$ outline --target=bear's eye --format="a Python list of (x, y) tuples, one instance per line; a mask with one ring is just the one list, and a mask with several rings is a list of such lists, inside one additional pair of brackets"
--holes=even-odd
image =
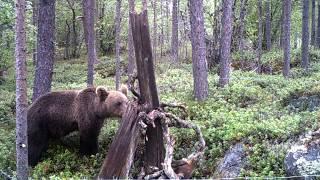
[(121, 106), (122, 102), (117, 102), (116, 106), (117, 104), (117, 106)]

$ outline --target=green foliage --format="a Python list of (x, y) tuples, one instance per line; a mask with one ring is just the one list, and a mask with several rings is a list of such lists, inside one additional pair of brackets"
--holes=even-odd
[(288, 148), (287, 145), (282, 143), (278, 144), (278, 143), (273, 145), (266, 141), (261, 141), (263, 142), (256, 142), (256, 144), (253, 144), (247, 147), (248, 153), (248, 164), (250, 164), (246, 167), (247, 168), (242, 170), (241, 175), (241, 176), (250, 177), (259, 177), (263, 176), (268, 177), (272, 177), (285, 174), (283, 162), (284, 162), (285, 155)]
[[(6, 125), (0, 122), (0, 127), (1, 125), (0, 132), (0, 136), (1, 134), (0, 141), (0, 170), (3, 171), (8, 175), (12, 176), (14, 174), (15, 166), (15, 133), (14, 128)], [(1, 179), (1, 174), (0, 177)]]
[[(249, 153), (249, 164), (243, 170), (242, 176), (280, 176), (284, 175), (284, 170), (282, 166), (284, 155), (286, 148), (271, 142), (285, 142), (294, 137), (310, 129), (318, 129), (319, 111), (308, 112), (310, 111), (291, 112), (289, 106), (282, 104), (283, 100), (289, 97), (292, 93), (312, 91), (314, 93), (319, 93), (319, 84), (314, 82), (315, 78), (320, 75), (317, 70), (320, 70), (318, 66), (314, 65), (310, 76), (291, 79), (286, 79), (279, 75), (257, 75), (256, 73), (248, 72), (234, 71), (232, 75), (233, 79), (228, 87), (220, 89), (215, 86), (219, 77), (210, 75), (209, 79), (210, 89), (210, 94), (209, 98), (206, 102), (200, 103), (195, 102), (191, 99), (192, 91), (191, 66), (184, 65), (181, 67), (167, 70), (160, 75), (159, 82), (159, 87), (162, 101), (171, 102), (185, 102), (188, 107), (190, 119), (196, 123), (202, 128), (208, 148), (205, 154), (206, 160), (196, 172), (196, 177), (210, 177), (214, 171), (217, 161), (231, 145), (239, 141), (245, 141), (250, 148), (246, 151)], [(186, 134), (185, 130), (175, 131), (177, 138), (178, 153), (177, 156), (181, 157), (191, 150), (196, 138), (191, 134)], [(275, 62), (277, 58), (276, 53), (271, 53), (270, 58), (274, 57)], [(164, 64), (161, 68), (167, 68)], [(260, 157), (264, 157), (263, 161)], [(186, 144), (183, 142), (190, 142)]]

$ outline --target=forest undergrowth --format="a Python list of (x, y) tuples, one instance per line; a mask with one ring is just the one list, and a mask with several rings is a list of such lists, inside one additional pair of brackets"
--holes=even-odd
[[(218, 87), (218, 75), (214, 69), (209, 74), (209, 97), (207, 101), (200, 103), (193, 100), (192, 96), (193, 92), (192, 64), (188, 63), (175, 64), (173, 65), (166, 61), (158, 60), (156, 71), (157, 83), (161, 101), (166, 102), (184, 104), (188, 108), (189, 119), (201, 127), (206, 141), (207, 147), (204, 158), (199, 167), (195, 170), (194, 177), (202, 177), (207, 178), (212, 177), (218, 162), (231, 146), (239, 142), (244, 143), (247, 157), (247, 162), (242, 170), (242, 176), (250, 177), (285, 176), (283, 162), (286, 151), (294, 141), (306, 132), (319, 128), (320, 106), (320, 65), (317, 61), (320, 57), (319, 52), (312, 52), (311, 57), (312, 62), (310, 72), (306, 73), (298, 67), (292, 68), (292, 78), (285, 79), (279, 71), (272, 74), (258, 74), (252, 71), (233, 70), (229, 86), (222, 88)], [(79, 145), (79, 137), (77, 133), (73, 133), (61, 141), (56, 141), (51, 144), (48, 151), (43, 157), (41, 162), (29, 174), (34, 178), (46, 177), (57, 178), (69, 178), (94, 177), (99, 171), (106, 153), (118, 126), (118, 120), (107, 119), (99, 137), (100, 148), (98, 155), (87, 157), (80, 157), (77, 152)], [(15, 91), (14, 68), (9, 68), (8, 76), (0, 81), (0, 174), (15, 175)], [(52, 86), (52, 90), (80, 89), (86, 87), (86, 62), (81, 59), (66, 61), (56, 61)], [(174, 135), (176, 140), (175, 155), (177, 160), (184, 157), (190, 153), (197, 139), (193, 131), (176, 129)], [(110, 89), (114, 89), (114, 64), (109, 62), (113, 59), (102, 58), (101, 64), (96, 66), (95, 80), (94, 85), (105, 85)], [(28, 94), (30, 100), (34, 73), (32, 62), (28, 60)], [(277, 61), (281, 61), (283, 57), (277, 57), (277, 53), (270, 53), (269, 63), (277, 67)], [(123, 75), (123, 82), (127, 79)]]

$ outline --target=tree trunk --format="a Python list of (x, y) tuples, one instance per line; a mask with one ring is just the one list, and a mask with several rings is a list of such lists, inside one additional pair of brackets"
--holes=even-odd
[[(37, 23), (38, 11), (38, 0), (33, 0), (32, 3), (32, 23), (34, 27), (37, 27)], [(33, 65), (36, 65), (36, 49), (37, 43), (36, 40), (33, 46), (32, 52), (34, 53), (32, 53), (33, 57), (32, 55), (33, 59)], [(33, 36), (36, 37), (36, 33), (37, 34), (35, 30)]]
[(320, 1), (318, 1), (318, 17), (317, 32), (317, 36), (316, 34), (317, 38), (316, 43), (317, 43), (317, 47), (320, 48)]
[(164, 30), (163, 26), (164, 26), (163, 9), (163, 0), (160, 0), (160, 12), (161, 20), (161, 24), (160, 29), (161, 27), (160, 39), (159, 37), (160, 41), (160, 57), (164, 56), (163, 55), (163, 51), (164, 35)]
[(129, 19), (128, 24), (129, 22), (128, 35), (128, 71), (129, 79), (130, 79), (134, 72), (135, 67), (134, 54), (134, 46), (133, 42), (132, 31), (131, 27), (132, 27), (130, 18), (130, 13), (133, 13), (135, 8), (135, 0), (129, 0)]
[(70, 38), (71, 30), (70, 26), (68, 22), (68, 20), (66, 20), (65, 32), (66, 32), (65, 38), (65, 42), (64, 44), (65, 48), (64, 59), (70, 59), (70, 52), (69, 54), (70, 48)]
[(83, 21), (85, 38), (86, 46), (87, 46), (88, 60), (87, 80), (87, 85), (88, 87), (93, 86), (94, 74), (94, 64), (97, 60), (95, 42), (95, 36), (94, 25), (95, 19), (94, 21), (95, 13), (94, 9), (95, 7), (95, 0), (84, 0), (82, 1), (83, 9)]
[(266, 3), (266, 45), (267, 51), (270, 51), (271, 49), (272, 44), (271, 39), (271, 5), (270, 7), (271, 0), (267, 0)]
[(117, 91), (120, 87), (121, 74), (120, 59), (120, 34), (121, 28), (120, 30), (121, 20), (121, 0), (117, 0), (116, 9), (116, 14), (115, 25), (116, 23), (115, 32), (116, 32), (115, 37), (116, 59), (116, 78), (115, 76), (116, 87)]
[(157, 27), (158, 29), (157, 24), (157, 0), (153, 0), (153, 11), (154, 9), (153, 18), (154, 18), (153, 21), (153, 52), (154, 60), (156, 63), (157, 57)]
[(284, 14), (284, 10), (283, 12), (284, 7), (284, 3), (282, 0), (282, 6), (281, 10), (282, 8), (282, 13), (279, 21), (280, 29), (279, 45), (281, 48), (283, 48), (283, 28)]
[(178, 62), (178, 51), (179, 47), (178, 40), (178, 8), (177, 3), (178, 5), (178, 0), (173, 0), (172, 13), (172, 26), (171, 49), (171, 55), (173, 62)]
[(26, 55), (26, 32), (25, 28), (26, 8), (26, 0), (16, 0), (16, 20), (15, 31), (16, 35), (15, 39), (16, 45), (15, 49), (16, 67), (16, 165), (17, 179), (22, 180), (28, 180), (28, 151), (27, 146), (28, 148), (27, 135), (27, 110), (28, 106), (27, 95), (27, 78)]
[(311, 45), (314, 46), (315, 44), (316, 29), (315, 26), (316, 28), (315, 17), (315, 9), (316, 5), (315, 0), (312, 0), (312, 16), (311, 14), (312, 18), (312, 20), (311, 24), (312, 22), (311, 29)]
[(54, 54), (55, 46), (54, 48), (55, 36), (55, 0), (39, 0), (38, 19), (38, 23), (37, 46), (37, 60), (36, 64), (34, 84), (32, 101), (34, 101), (40, 96), (46, 93), (51, 91), (52, 76), (53, 72), (54, 58)]
[(303, 0), (302, 23), (302, 66), (305, 70), (306, 71), (308, 70), (309, 62), (309, 1), (307, 0)]
[(167, 44), (169, 44), (170, 38), (168, 37), (170, 37), (169, 22), (169, 15), (170, 9), (169, 8), (170, 2), (169, 1), (171, 0), (166, 0), (166, 30), (167, 28), (166, 36), (166, 40)]
[(142, 0), (143, 10), (147, 10), (148, 6), (148, 0)]
[(257, 72), (260, 73), (261, 71), (261, 63), (262, 47), (262, 35), (263, 37), (262, 32), (262, 0), (258, 0), (258, 15), (259, 19), (258, 26), (258, 48), (257, 53), (258, 63), (258, 67)]
[[(138, 75), (140, 93), (141, 93), (140, 104), (146, 104), (149, 109), (155, 109), (159, 107), (159, 99), (156, 84), (152, 51), (149, 30), (147, 10), (145, 10), (139, 15), (131, 14), (132, 20), (135, 24), (132, 24), (133, 37), (134, 41), (136, 60)], [(145, 168), (147, 175), (152, 171), (149, 167), (157, 167), (162, 170), (162, 163), (164, 159), (163, 135), (161, 126), (159, 121), (155, 121), (156, 128), (148, 127), (147, 130), (146, 135), (148, 138), (144, 155), (145, 163)]]
[(139, 107), (135, 104), (129, 104), (127, 109), (123, 117), (119, 128), (110, 146), (106, 157), (100, 170), (98, 179), (129, 179), (128, 175), (132, 164), (133, 159), (132, 154), (133, 156), (137, 146), (137, 141), (140, 135), (140, 130), (138, 122), (139, 122), (138, 113), (139, 115)]
[(225, 85), (229, 84), (230, 68), (230, 63), (231, 43), (232, 28), (233, 17), (232, 13), (233, 14), (232, 10), (233, 0), (227, 0), (223, 1), (223, 7), (222, 26), (222, 30), (223, 28), (220, 46), (221, 51), (220, 58), (220, 74), (219, 85), (220, 87), (224, 87)]
[(284, 21), (284, 39), (283, 43), (284, 47), (284, 60), (283, 75), (288, 78), (290, 73), (290, 50), (291, 48), (290, 43), (290, 39), (291, 21), (291, 0), (284, 0)]
[[(96, 18), (95, 26), (97, 26), (97, 21), (101, 20), (100, 19), (100, 2), (102, 2), (98, 0), (97, 2), (96, 0), (95, 6), (96, 4), (95, 9), (95, 20)], [(96, 40), (98, 39), (99, 31), (100, 31), (99, 28), (96, 28), (95, 33), (95, 39), (96, 37), (95, 43), (97, 58), (99, 55), (100, 51), (99, 46), (100, 48), (100, 41)]]
[(208, 70), (206, 56), (205, 34), (204, 27), (203, 3), (203, 0), (190, 0), (189, 3), (190, 3), (189, 7), (190, 15), (191, 35), (192, 53), (193, 68), (194, 90), (194, 95), (196, 100), (201, 101), (206, 100), (208, 96)]
[[(239, 35), (240, 39), (239, 37), (239, 50), (241, 58), (241, 64), (243, 64), (242, 61), (243, 63), (243, 51), (244, 47), (243, 46), (244, 37), (245, 21), (244, 23), (246, 14), (247, 1), (249, 0), (241, 0), (240, 16), (240, 20)], [(242, 66), (244, 65), (240, 65)]]
[(78, 48), (78, 34), (76, 28), (76, 11), (74, 5), (74, 0), (70, 1), (72, 0), (67, 0), (68, 5), (72, 13), (72, 51), (71, 56), (72, 58), (76, 58), (79, 57)]
[(73, 48), (72, 53), (72, 57), (75, 58), (79, 57), (80, 56), (78, 52), (78, 35), (76, 27), (76, 16), (75, 9), (72, 9), (72, 28), (73, 32), (72, 41), (72, 47), (73, 45), (72, 50)]

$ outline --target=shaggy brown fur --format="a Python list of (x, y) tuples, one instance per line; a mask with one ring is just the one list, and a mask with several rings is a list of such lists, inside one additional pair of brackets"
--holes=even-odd
[(80, 135), (80, 153), (84, 155), (96, 154), (98, 150), (98, 137), (105, 118), (110, 117), (121, 117), (127, 109), (127, 89), (123, 87), (120, 91), (108, 91), (102, 87), (98, 87), (96, 88), (89, 88), (79, 91), (69, 91), (51, 92), (44, 95), (37, 99), (28, 109), (28, 151), (29, 165), (34, 166), (40, 159), (42, 152), (46, 151), (48, 144), (48, 140), (51, 138), (60, 138), (74, 131), (79, 131)]

